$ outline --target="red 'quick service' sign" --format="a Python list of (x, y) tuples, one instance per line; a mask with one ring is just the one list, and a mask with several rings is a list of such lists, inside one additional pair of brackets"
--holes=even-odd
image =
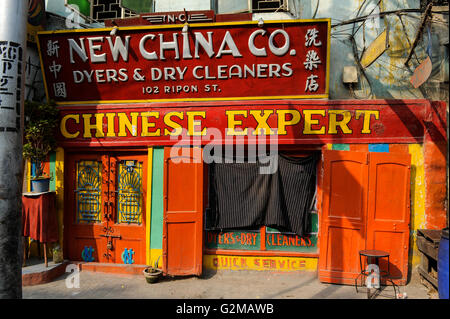
[(328, 75), (330, 19), (302, 21), (297, 20), (277, 21), (268, 21), (258, 25), (257, 21), (243, 22), (133, 27), (119, 27), (114, 34), (111, 28), (82, 30), (41, 32), (38, 38), (48, 97), (61, 104), (89, 102), (123, 102), (189, 100), (214, 100), (288, 98), (326, 98), (328, 94)]

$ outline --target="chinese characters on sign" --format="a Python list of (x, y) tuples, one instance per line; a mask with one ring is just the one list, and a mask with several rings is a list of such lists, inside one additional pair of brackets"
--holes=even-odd
[(110, 35), (110, 29), (93, 29), (74, 32), (68, 31), (39, 33), (39, 44), (48, 96), (60, 103), (73, 102), (93, 102), (97, 103), (143, 101), (198, 100), (289, 98), (328, 98), (328, 49), (330, 20), (324, 19), (306, 22), (300, 20), (268, 21), (261, 28), (253, 21), (226, 24), (176, 25), (119, 29), (115, 35)]
[(22, 72), (22, 66), (23, 52), (20, 44), (10, 41), (0, 41), (0, 132), (7, 131), (11, 131), (16, 132), (20, 130), (21, 94)]
[[(314, 71), (312, 69), (318, 69), (318, 65), (322, 63), (316, 49), (308, 50), (304, 64), (306, 70)], [(319, 31), (314, 28), (312, 29), (308, 29), (305, 36), (305, 41), (306, 39), (305, 46), (306, 48), (313, 47), (320, 47), (323, 43), (317, 39), (319, 35)], [(309, 91), (310, 92), (315, 92), (318, 90), (319, 86), (318, 80), (319, 76), (314, 74), (307, 77), (305, 89), (305, 92)]]
[[(56, 60), (52, 60), (52, 64), (48, 67), (49, 71), (53, 76), (53, 94), (55, 98), (66, 98), (67, 96), (65, 82), (56, 82), (59, 72), (61, 72), (62, 68), (61, 64), (56, 64)], [(47, 48), (46, 53), (48, 57), (52, 57), (57, 58), (59, 57), (59, 46), (57, 41), (47, 40)]]

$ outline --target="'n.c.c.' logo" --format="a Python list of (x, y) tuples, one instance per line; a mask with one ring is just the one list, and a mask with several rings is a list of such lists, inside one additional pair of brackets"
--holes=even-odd
[(91, 262), (95, 260), (94, 259), (93, 254), (94, 250), (90, 245), (89, 247), (85, 246), (81, 254), (82, 259), (87, 262)]
[(121, 256), (122, 260), (125, 264), (133, 264), (135, 262), (133, 258), (133, 256), (135, 252), (131, 248), (129, 249), (125, 248)]

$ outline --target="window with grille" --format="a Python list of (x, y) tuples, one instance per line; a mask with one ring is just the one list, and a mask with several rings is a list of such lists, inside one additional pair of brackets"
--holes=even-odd
[(120, 161), (119, 165), (118, 174), (117, 206), (118, 218), (118, 223), (128, 223), (126, 224), (134, 223), (141, 224), (142, 220), (142, 163), (134, 160), (129, 160), (125, 161)]
[(272, 12), (287, 11), (287, 0), (252, 0), (252, 11), (253, 13), (262, 12)]
[(154, 11), (154, 0), (65, 0), (65, 5), (71, 9), (77, 12), (85, 19), (89, 21), (100, 22), (110, 19), (118, 19), (136, 16), (141, 13), (148, 13)]
[(249, 1), (241, 0), (214, 0), (214, 6), (217, 13), (234, 13), (249, 12), (256, 13), (273, 12), (277, 12), (288, 11), (288, 0), (247, 0)]
[(135, 15), (135, 13), (128, 9), (121, 7), (121, 0), (92, 0), (92, 12), (91, 10), (92, 18), (96, 21), (103, 21), (109, 19), (116, 19), (130, 17)]
[(88, 160), (82, 160), (77, 163), (76, 188), (75, 192), (76, 194), (76, 199), (77, 223), (96, 223), (101, 222), (101, 189), (102, 183), (101, 166), (101, 162)]

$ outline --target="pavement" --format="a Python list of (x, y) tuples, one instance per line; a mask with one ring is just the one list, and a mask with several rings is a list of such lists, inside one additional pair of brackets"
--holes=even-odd
[[(152, 284), (147, 283), (143, 275), (123, 275), (86, 271), (81, 271), (77, 281), (75, 273), (67, 273), (48, 283), (32, 286), (23, 287), (23, 299), (30, 299), (368, 299), (364, 288), (358, 294), (353, 286), (320, 283), (315, 272), (304, 272), (278, 273), (246, 270), (242, 271), (222, 270), (220, 271), (207, 271), (200, 277), (169, 277)], [(407, 299), (437, 299), (437, 294), (422, 284), (418, 278), (414, 278), (405, 286), (400, 286), (400, 292), (407, 294)], [(388, 286), (374, 299), (393, 299), (394, 295), (392, 286)]]

